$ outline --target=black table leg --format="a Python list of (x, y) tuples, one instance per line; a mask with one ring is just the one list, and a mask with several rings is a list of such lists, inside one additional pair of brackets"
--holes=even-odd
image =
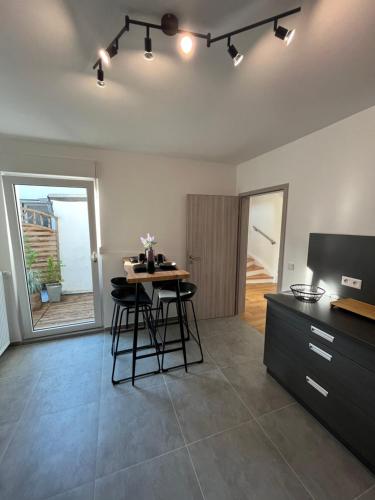
[(137, 341), (138, 333), (139, 299), (139, 285), (140, 284), (136, 283), (135, 292), (135, 304), (134, 331), (133, 340), (132, 363), (132, 384), (134, 387), (135, 375), (136, 366), (137, 350)]
[(177, 280), (176, 293), (177, 297), (177, 301), (176, 303), (177, 307), (178, 319), (179, 319), (180, 331), (182, 346), (184, 362), (185, 372), (187, 372), (187, 362), (186, 349), (184, 332), (183, 319), (182, 304), (180, 292), (180, 280)]

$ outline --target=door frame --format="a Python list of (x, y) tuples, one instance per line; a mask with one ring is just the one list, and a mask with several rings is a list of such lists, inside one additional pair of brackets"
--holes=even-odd
[[(2, 177), (5, 202), (12, 255), (12, 265), (14, 277), (14, 284), (18, 300), (16, 305), (21, 327), (22, 340), (40, 339), (44, 337), (58, 337), (70, 333), (80, 333), (91, 330), (96, 330), (103, 327), (102, 290), (99, 269), (99, 256), (97, 234), (95, 191), (96, 187), (95, 179), (54, 176), (49, 176), (41, 174), (21, 174), (2, 172)], [(32, 317), (25, 273), (24, 254), (22, 242), (21, 225), (14, 185), (28, 185), (85, 188), (87, 193), (88, 218), (91, 252), (95, 252), (97, 257), (96, 261), (91, 259), (95, 320), (91, 322), (61, 326), (35, 331), (32, 325)]]
[[(244, 192), (239, 194), (240, 208), (239, 212), (238, 251), (237, 257), (238, 259), (236, 283), (237, 281), (237, 290), (236, 313), (239, 314), (245, 311), (245, 290), (244, 281), (242, 275), (246, 276), (246, 265), (249, 219), (249, 202), (251, 197), (261, 195), (283, 191), (282, 220), (281, 225), (278, 268), (277, 291), (281, 291), (282, 283), (284, 262), (287, 215), (289, 188), (289, 183), (284, 184), (266, 187)], [(242, 213), (241, 206), (247, 209), (247, 215)], [(246, 225), (247, 230), (245, 239), (245, 233), (243, 229)], [(247, 199), (248, 203), (242, 203)]]

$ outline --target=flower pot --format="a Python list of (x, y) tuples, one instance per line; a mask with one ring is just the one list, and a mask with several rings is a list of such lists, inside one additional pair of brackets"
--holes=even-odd
[(49, 302), (60, 302), (61, 300), (62, 285), (59, 283), (55, 283), (53, 284), (46, 284)]
[(41, 297), (39, 292), (37, 292), (30, 295), (30, 302), (31, 310), (34, 311), (38, 310), (41, 308), (42, 304)]

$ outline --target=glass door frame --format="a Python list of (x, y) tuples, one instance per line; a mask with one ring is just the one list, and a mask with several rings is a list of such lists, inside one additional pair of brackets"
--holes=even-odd
[[(89, 330), (103, 328), (102, 291), (99, 269), (100, 264), (96, 228), (95, 179), (68, 178), (40, 175), (17, 175), (16, 174), (2, 174), (5, 200), (8, 219), (15, 283), (18, 299), (17, 306), (23, 340), (36, 339), (70, 333), (78, 333)], [(95, 321), (53, 327), (37, 330), (33, 329), (32, 315), (26, 278), (24, 256), (21, 219), (18, 207), (15, 185), (85, 188), (87, 193), (88, 221), (90, 238), (91, 256), (91, 264)]]

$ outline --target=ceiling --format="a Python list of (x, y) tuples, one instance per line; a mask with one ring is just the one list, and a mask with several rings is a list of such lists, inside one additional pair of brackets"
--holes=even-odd
[[(375, 18), (375, 2), (371, 0), (351, 1), (331, 0), (206, 0), (64, 0), (2, 1), (0, 25), (0, 110), (0, 133), (28, 138), (46, 139), (122, 150), (210, 160), (236, 164), (287, 143), (375, 104), (375, 39), (373, 29)], [(134, 26), (120, 41), (120, 52), (106, 72), (106, 88), (98, 88), (92, 67), (98, 48), (107, 45), (123, 25), (125, 12), (140, 19), (156, 21), (166, 12), (177, 13), (181, 26), (216, 35), (292, 8), (302, 4), (302, 12), (284, 21), (285, 26), (298, 28), (295, 41), (288, 47), (274, 37), (271, 25), (239, 35), (232, 40), (245, 57), (241, 65), (234, 69), (226, 50), (226, 41), (220, 42), (208, 49), (203, 41), (196, 40), (194, 56), (189, 60), (182, 59), (176, 50), (177, 40), (152, 31), (153, 47), (156, 57), (151, 64), (142, 58), (144, 30)]]

